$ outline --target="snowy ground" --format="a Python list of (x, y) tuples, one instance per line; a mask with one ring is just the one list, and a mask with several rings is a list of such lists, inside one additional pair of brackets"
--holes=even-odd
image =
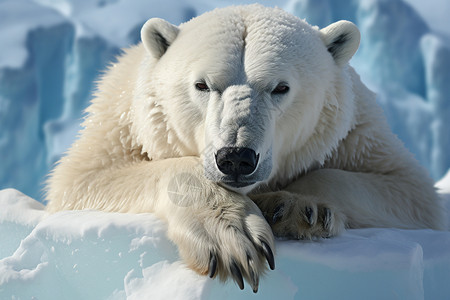
[[(276, 241), (276, 269), (267, 273), (261, 282), (258, 294), (254, 295), (248, 285), (243, 292), (232, 281), (224, 283), (199, 275), (188, 269), (179, 259), (176, 248), (166, 237), (166, 225), (151, 214), (124, 214), (93, 211), (70, 211), (47, 215), (42, 204), (13, 189), (5, 189), (0, 192), (0, 299), (223, 299), (360, 299), (450, 299), (450, 232), (427, 230), (371, 229), (349, 230), (340, 237), (315, 241)], [(450, 209), (450, 171), (446, 178), (436, 185), (441, 189), (442, 196)]]

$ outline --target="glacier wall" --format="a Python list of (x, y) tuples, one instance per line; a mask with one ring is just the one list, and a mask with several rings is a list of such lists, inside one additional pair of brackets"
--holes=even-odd
[[(0, 188), (13, 187), (37, 199), (43, 199), (42, 189), (45, 176), (75, 138), (83, 116), (83, 110), (89, 103), (95, 80), (111, 60), (119, 53), (121, 48), (138, 42), (140, 26), (150, 17), (161, 17), (178, 24), (215, 7), (238, 3), (231, 1), (195, 1), (169, 0), (162, 3), (154, 0), (104, 0), (90, 1), (60, 0), (5, 0), (0, 2), (0, 122)], [(392, 128), (436, 179), (440, 178), (450, 167), (450, 138), (446, 127), (450, 121), (450, 39), (444, 33), (432, 29), (412, 6), (401, 0), (353, 0), (343, 1), (321, 0), (278, 0), (270, 4), (280, 6), (313, 24), (322, 27), (340, 19), (347, 19), (357, 23), (362, 33), (361, 46), (351, 63), (361, 75), (364, 81), (376, 92)]]

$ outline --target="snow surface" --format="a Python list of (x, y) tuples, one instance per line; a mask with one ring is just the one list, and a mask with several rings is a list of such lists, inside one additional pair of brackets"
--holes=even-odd
[[(47, 173), (74, 140), (80, 127), (83, 109), (88, 105), (95, 82), (101, 71), (119, 53), (121, 48), (138, 42), (140, 26), (150, 17), (162, 17), (176, 25), (215, 7), (255, 2), (252, 0), (165, 0), (1, 0), (0, 5), (0, 158), (0, 188), (13, 187), (38, 200), (43, 201), (41, 190)], [(361, 46), (351, 63), (370, 87), (378, 93), (378, 99), (385, 111), (390, 125), (436, 180), (441, 178), (450, 167), (450, 136), (447, 129), (450, 119), (450, 31), (448, 16), (450, 7), (448, 0), (360, 0), (335, 1), (331, 0), (275, 0), (268, 4), (280, 6), (313, 24), (323, 27), (342, 18), (356, 22), (362, 33)]]
[[(340, 237), (315, 241), (276, 241), (276, 270), (268, 272), (261, 281), (259, 292), (255, 296), (248, 285), (242, 292), (232, 280), (224, 283), (198, 275), (186, 267), (179, 259), (176, 247), (166, 238), (166, 225), (151, 214), (124, 214), (93, 211), (67, 211), (49, 215), (43, 210), (44, 205), (13, 189), (0, 190), (0, 299), (215, 299), (246, 299), (250, 298), (267, 299), (450, 299), (450, 232), (427, 230), (371, 229), (349, 230)], [(437, 185), (446, 191), (450, 191), (450, 175)], [(450, 209), (450, 193), (442, 195)]]

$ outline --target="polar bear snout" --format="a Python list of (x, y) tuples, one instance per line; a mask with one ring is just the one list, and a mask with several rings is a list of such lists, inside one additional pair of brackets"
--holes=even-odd
[(230, 175), (235, 178), (239, 178), (240, 175), (249, 175), (254, 172), (258, 164), (259, 159), (259, 155), (253, 149), (247, 148), (225, 147), (218, 150), (215, 156), (216, 164), (218, 168), (222, 173), (226, 175)]

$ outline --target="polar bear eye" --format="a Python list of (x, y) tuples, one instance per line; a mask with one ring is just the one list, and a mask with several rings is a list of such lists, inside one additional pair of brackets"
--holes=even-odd
[(200, 91), (204, 92), (208, 92), (210, 90), (208, 86), (205, 82), (202, 81), (200, 82), (195, 83), (195, 88)]
[(271, 93), (274, 95), (279, 95), (286, 94), (289, 90), (290, 89), (288, 85), (285, 83), (279, 83)]

